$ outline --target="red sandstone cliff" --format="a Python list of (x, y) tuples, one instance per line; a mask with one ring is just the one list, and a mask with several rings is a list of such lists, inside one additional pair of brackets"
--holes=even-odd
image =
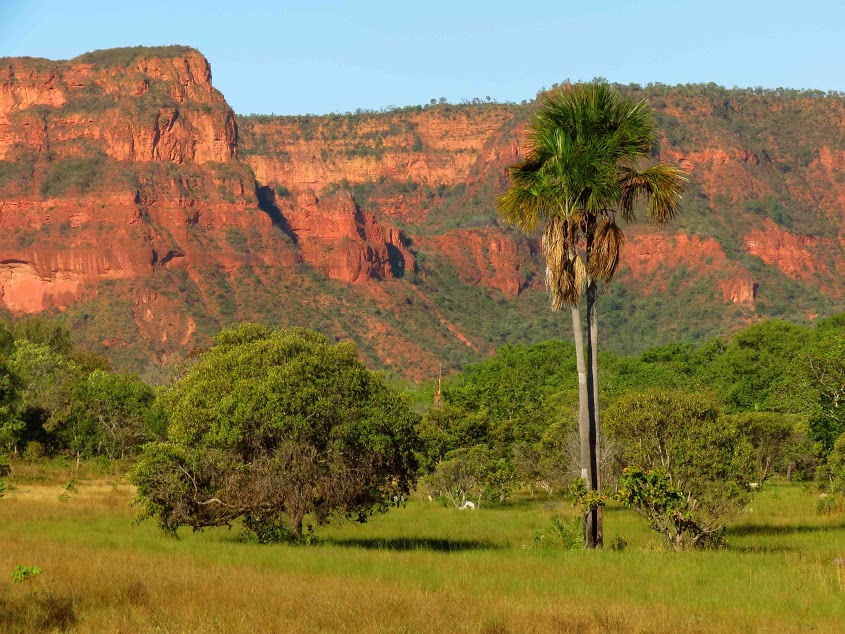
[[(13, 315), (62, 311), (80, 337), (128, 365), (144, 355), (159, 364), (207, 343), (218, 328), (239, 318), (306, 325), (356, 341), (369, 361), (413, 378), (431, 377), (443, 359), (454, 366), (506, 342), (560, 336), (561, 326), (546, 314), (538, 240), (497, 225), (494, 197), (506, 184), (506, 167), (517, 157), (531, 106), (481, 105), (314, 117), (236, 117), (212, 83), (208, 60), (190, 48), (97, 51), (67, 62), (5, 58), (0, 63), (0, 300)], [(817, 313), (813, 297), (823, 297), (835, 309), (845, 293), (845, 99), (657, 87), (639, 91), (655, 105), (660, 127), (660, 159), (677, 162), (691, 173), (692, 185), (679, 227), (664, 230), (630, 226), (618, 286), (644, 299), (671, 296), (693, 304), (705, 289), (709, 312), (746, 320), (758, 318), (788, 295), (798, 311)], [(812, 111), (813, 128), (794, 133), (796, 119)], [(655, 324), (674, 336), (690, 325), (666, 321)], [(621, 304), (613, 318), (617, 327), (628, 319)]]

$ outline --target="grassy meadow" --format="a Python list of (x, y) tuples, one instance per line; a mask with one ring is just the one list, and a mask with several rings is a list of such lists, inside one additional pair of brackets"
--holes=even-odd
[[(679, 553), (664, 551), (659, 538), (633, 512), (613, 506), (606, 510), (606, 545), (628, 540), (625, 550), (571, 551), (555, 547), (551, 518), (573, 516), (567, 502), (542, 496), (520, 497), (508, 506), (462, 511), (418, 498), (365, 524), (343, 523), (319, 529), (319, 541), (309, 546), (264, 546), (240, 542), (237, 529), (181, 533), (178, 540), (162, 534), (151, 521), (133, 526), (132, 489), (117, 478), (102, 477), (83, 480), (69, 493), (61, 472), (48, 477), (16, 476), (0, 505), (0, 631), (152, 632), (632, 632), (841, 632), (845, 623), (845, 590), (840, 588), (833, 559), (845, 555), (845, 515), (817, 515), (817, 498), (798, 484), (772, 484), (759, 494), (730, 532), (728, 550)], [(17, 565), (39, 566), (45, 572), (20, 584), (12, 584), (11, 573)]]

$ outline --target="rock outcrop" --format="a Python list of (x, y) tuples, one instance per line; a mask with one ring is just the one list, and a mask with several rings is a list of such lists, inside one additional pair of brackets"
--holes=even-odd
[[(507, 184), (507, 166), (518, 159), (532, 105), (437, 105), (380, 113), (295, 117), (237, 117), (211, 82), (211, 68), (201, 53), (186, 47), (101, 50), (67, 61), (0, 59), (0, 303), (11, 315), (62, 313), (78, 338), (128, 367), (167, 363), (207, 344), (219, 328), (238, 319), (315, 327), (342, 339), (355, 339), (368, 361), (414, 379), (434, 376), (443, 361), (450, 368), (485, 354), (504, 343), (560, 336), (562, 324), (547, 312), (539, 240), (498, 224), (494, 198)], [(804, 319), (845, 307), (845, 98), (798, 93), (762, 94), (713, 87), (626, 89), (652, 102), (659, 122), (659, 158), (688, 170), (692, 184), (678, 226), (669, 229), (629, 226), (623, 261), (604, 314), (615, 327), (601, 331), (618, 350), (638, 351), (645, 318), (656, 343), (692, 332), (699, 337), (772, 314)], [(665, 300), (688, 312), (673, 316), (655, 308)]]
[(506, 296), (515, 297), (530, 286), (543, 286), (538, 283), (537, 242), (498, 228), (489, 227), (475, 230), (463, 229), (432, 237), (421, 237), (417, 242), (419, 246), (448, 259), (464, 284), (479, 285), (498, 290)]
[(107, 50), (67, 62), (23, 59), (0, 60), (0, 160), (8, 160), (20, 146), (39, 155), (48, 152), (54, 157), (90, 155), (98, 150), (119, 161), (158, 161), (207, 163), (229, 161), (237, 154), (237, 128), (234, 115), (222, 96), (211, 84), (211, 70), (208, 62), (198, 51), (176, 48), (161, 58), (142, 53), (127, 62), (124, 56), (114, 61)]
[(372, 280), (400, 278), (406, 270), (414, 272), (414, 261), (399, 230), (387, 224), (378, 223), (371, 214), (362, 212), (357, 206), (349, 192), (342, 192), (320, 199), (310, 190), (305, 190), (298, 195), (296, 202), (285, 215), (289, 227), (295, 238), (303, 260), (332, 279), (354, 283), (362, 283)]

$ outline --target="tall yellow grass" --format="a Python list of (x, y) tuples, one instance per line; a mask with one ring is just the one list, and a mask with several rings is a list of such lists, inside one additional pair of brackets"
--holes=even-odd
[[(415, 501), (365, 525), (346, 524), (321, 530), (322, 543), (311, 547), (258, 546), (237, 542), (236, 533), (223, 529), (201, 534), (183, 533), (178, 541), (160, 534), (150, 523), (132, 526), (131, 489), (119, 483), (87, 482), (61, 501), (65, 488), (55, 484), (18, 484), (0, 503), (0, 631), (147, 632), (467, 632), (493, 634), (524, 632), (806, 632), (842, 632), (845, 621), (845, 594), (838, 589), (832, 556), (845, 545), (845, 517), (818, 517), (812, 511), (813, 499), (796, 486), (779, 486), (762, 493), (732, 537), (732, 550), (681, 554), (663, 552), (654, 536), (629, 511), (609, 509), (607, 522), (610, 540), (622, 533), (632, 544), (623, 552), (570, 552), (534, 548), (531, 535), (567, 508), (554, 500), (525, 501), (512, 507), (471, 512)], [(17, 564), (40, 566), (44, 574), (15, 586), (9, 576)]]

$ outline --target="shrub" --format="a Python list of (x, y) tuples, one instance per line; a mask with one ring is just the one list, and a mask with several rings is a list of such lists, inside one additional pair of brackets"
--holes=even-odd
[(646, 518), (653, 529), (663, 534), (670, 546), (677, 550), (716, 544), (727, 525), (745, 506), (752, 496), (748, 484), (756, 475), (755, 453), (750, 441), (729, 419), (719, 418), (719, 410), (712, 398), (683, 392), (654, 390), (621, 397), (607, 412), (605, 419), (608, 430), (623, 444), (625, 458), (629, 465), (620, 479), (618, 497)]
[(43, 570), (40, 568), (32, 566), (17, 565), (11, 576), (14, 583), (22, 583), (29, 579), (42, 574)]
[(570, 550), (583, 550), (584, 544), (582, 533), (582, 520), (579, 516), (566, 521), (561, 518), (558, 517), (550, 519), (552, 528), (535, 532), (532, 539), (534, 546), (541, 548)]
[(220, 332), (215, 346), (201, 356), (182, 380), (175, 384), (165, 399), (170, 418), (166, 441), (148, 445), (131, 478), (138, 488), (136, 503), (142, 507), (141, 517), (154, 517), (165, 531), (174, 532), (180, 525), (197, 529), (228, 524), (241, 517), (258, 542), (279, 538), (301, 540), (304, 515), (311, 514), (319, 524), (341, 516), (363, 521), (373, 512), (386, 510), (393, 495), (407, 495), (415, 479), (415, 418), (399, 395), (359, 361), (355, 347), (350, 343), (333, 344), (325, 337), (307, 329), (273, 330), (252, 323)]
[(28, 441), (23, 452), (23, 459), (25, 460), (34, 462), (44, 457), (45, 451), (43, 444), (37, 441)]
[(102, 153), (85, 157), (72, 157), (54, 160), (49, 165), (42, 181), (40, 191), (42, 198), (57, 197), (69, 192), (84, 194), (93, 188), (98, 183), (103, 181), (105, 177), (106, 156)]
[(477, 445), (472, 447), (455, 450), (447, 454), (444, 460), (437, 465), (434, 471), (426, 477), (425, 482), (428, 488), (460, 509), (469, 499), (480, 509), (483, 500), (491, 497), (501, 503), (509, 496), (518, 481), (511, 462), (499, 456), (484, 445)]
[(747, 412), (724, 417), (726, 423), (736, 426), (751, 442), (757, 463), (756, 481), (762, 486), (773, 474), (784, 469), (800, 443), (799, 431), (805, 420), (800, 416), (769, 412)]
[(697, 521), (693, 512), (694, 504), (691, 504), (682, 490), (672, 484), (672, 479), (666, 470), (660, 468), (648, 470), (632, 467), (624, 470), (619, 482), (619, 488), (616, 495), (618, 500), (632, 507), (647, 519), (650, 527), (663, 535), (671, 546), (676, 550), (682, 550), (691, 546), (704, 546), (721, 544), (725, 526), (706, 527)]

